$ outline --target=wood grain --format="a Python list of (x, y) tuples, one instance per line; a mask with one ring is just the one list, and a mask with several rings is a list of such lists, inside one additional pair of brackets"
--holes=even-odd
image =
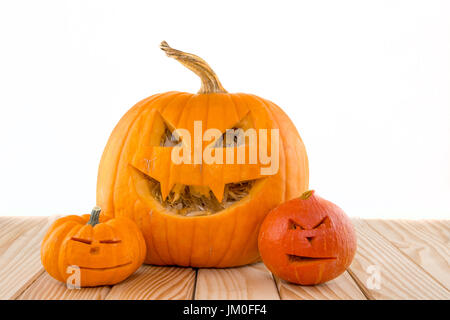
[(160, 267), (144, 265), (131, 276), (121, 283), (114, 286), (106, 297), (107, 300), (114, 300), (118, 299), (123, 300), (183, 300), (192, 299), (194, 290), (195, 277), (196, 273), (192, 268), (164, 267)]
[(279, 296), (272, 274), (267, 270), (263, 263), (259, 263), (248, 266), (223, 269), (199, 269), (197, 279), (195, 295), (195, 300), (207, 300), (212, 299), (223, 300), (227, 299), (242, 300), (256, 300), (254, 299), (266, 300), (271, 299), (278, 300)]
[(442, 229), (438, 231), (439, 225), (428, 222), (399, 220), (394, 221), (382, 220), (371, 220), (366, 222), (386, 238), (396, 247), (429, 273), (432, 277), (448, 289), (450, 288), (450, 246), (449, 229)]
[(49, 276), (46, 272), (43, 272), (39, 278), (30, 285), (17, 299), (20, 300), (100, 300), (105, 298), (111, 288), (108, 287), (85, 288), (75, 289), (68, 289), (65, 284), (55, 280)]
[[(20, 293), (42, 274), (43, 270), (40, 260), (40, 247), (42, 239), (46, 231), (56, 217), (22, 217), (20, 218), (1, 219), (0, 224), (0, 242), (1, 253), (0, 260), (0, 299), (13, 299), (20, 295)], [(16, 220), (13, 223), (10, 219)]]
[[(220, 269), (200, 269), (196, 279), (196, 270), (189, 268), (143, 266), (127, 280), (113, 287), (70, 289), (50, 277), (43, 269), (40, 262), (40, 245), (45, 232), (56, 217), (0, 217), (0, 299), (191, 299), (271, 299), (353, 299), (450, 299), (449, 287), (450, 283), (449, 263), (450, 259), (450, 220), (427, 220), (417, 221), (395, 220), (353, 220), (358, 236), (358, 250), (352, 265), (348, 271), (333, 281), (315, 287), (294, 285), (273, 277), (262, 263), (238, 268)], [(375, 266), (381, 273), (381, 289), (369, 288), (371, 275), (367, 270), (371, 266)]]
[[(403, 253), (367, 223), (360, 219), (354, 219), (353, 222), (357, 231), (358, 241), (358, 249), (354, 260), (350, 268), (350, 273), (368, 298), (375, 299), (450, 299), (449, 291), (435, 280), (423, 269)], [(379, 270), (380, 278), (380, 287), (374, 286), (376, 283), (374, 275), (377, 271), (370, 273), (370, 267)]]
[(7, 250), (14, 241), (24, 233), (30, 229), (41, 223), (47, 219), (47, 217), (0, 217), (0, 258), (3, 253)]
[(422, 229), (430, 235), (431, 235), (437, 239), (437, 241), (440, 241), (444, 243), (448, 243), (449, 242), (450, 234), (450, 220), (423, 220), (419, 221), (414, 221), (420, 223)]
[(278, 288), (281, 299), (286, 300), (365, 300), (366, 298), (355, 282), (346, 271), (342, 275), (335, 279), (326, 283), (314, 286), (302, 286), (286, 282), (286, 281), (276, 278)]

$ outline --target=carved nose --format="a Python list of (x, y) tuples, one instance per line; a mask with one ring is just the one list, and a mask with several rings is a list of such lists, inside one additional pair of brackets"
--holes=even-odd
[(94, 246), (96, 247), (91, 247), (90, 250), (90, 254), (98, 254), (100, 249), (98, 246)]
[(310, 236), (312, 237), (306, 237), (306, 240), (310, 243), (311, 243), (314, 237)]

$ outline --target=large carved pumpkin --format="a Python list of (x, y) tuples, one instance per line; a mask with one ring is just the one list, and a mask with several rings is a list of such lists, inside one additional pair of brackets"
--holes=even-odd
[[(259, 227), (266, 214), (279, 203), (302, 194), (308, 188), (308, 164), (305, 148), (295, 126), (281, 109), (272, 102), (253, 95), (241, 93), (233, 94), (227, 93), (208, 64), (197, 56), (173, 49), (164, 42), (160, 45), (169, 57), (173, 57), (200, 77), (202, 85), (199, 93), (171, 92), (154, 95), (141, 101), (125, 114), (112, 133), (104, 151), (99, 168), (97, 190), (97, 203), (110, 215), (131, 217), (142, 230), (147, 246), (146, 263), (160, 265), (173, 265), (203, 267), (231, 267), (255, 262), (260, 259), (257, 246), (257, 238)], [(253, 130), (257, 133), (257, 162), (239, 162), (237, 156), (241, 150), (248, 160), (253, 153), (255, 145), (249, 136), (244, 135), (242, 140), (239, 134)], [(173, 150), (180, 146), (191, 146), (191, 153), (182, 155), (192, 159), (191, 163), (173, 161)], [(277, 163), (270, 173), (268, 161), (260, 155), (269, 149), (267, 154), (274, 155), (271, 148), (274, 144), (278, 147)], [(213, 156), (223, 159), (223, 163), (202, 161), (197, 157), (209, 147)], [(207, 142), (199, 146), (195, 141), (196, 134), (202, 136)], [(179, 128), (192, 135), (193, 139), (177, 133)], [(234, 161), (226, 161), (229, 151)], [(229, 140), (228, 132), (234, 133), (233, 139)], [(208, 135), (208, 129), (213, 129), (214, 135)], [(261, 129), (267, 129), (267, 135), (261, 134)], [(273, 137), (270, 132), (279, 132)]]

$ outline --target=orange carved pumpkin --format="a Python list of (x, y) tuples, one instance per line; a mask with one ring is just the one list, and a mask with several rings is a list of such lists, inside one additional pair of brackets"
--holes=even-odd
[[(283, 111), (272, 102), (253, 95), (240, 93), (234, 94), (227, 93), (208, 64), (197, 56), (173, 49), (164, 42), (160, 46), (168, 56), (174, 58), (200, 76), (202, 85), (198, 94), (179, 92), (170, 92), (154, 95), (141, 101), (125, 114), (112, 133), (106, 146), (99, 167), (97, 187), (97, 202), (109, 215), (131, 217), (142, 230), (148, 248), (145, 262), (150, 264), (204, 267), (227, 267), (248, 264), (259, 260), (257, 237), (260, 224), (267, 213), (279, 203), (300, 195), (308, 186), (308, 165), (306, 153), (303, 143), (293, 124)], [(242, 132), (256, 131), (258, 142), (264, 141), (260, 129), (267, 130), (266, 146), (272, 155), (272, 142), (278, 143), (277, 168), (268, 174), (263, 172), (270, 165), (260, 155), (260, 150), (255, 150), (250, 137), (245, 135), (240, 139)], [(174, 147), (191, 147), (186, 155), (192, 162), (173, 162)], [(212, 155), (224, 160), (231, 154), (230, 161), (215, 162), (199, 161), (198, 156), (204, 154), (209, 146)], [(194, 138), (199, 135), (208, 142), (199, 146)], [(241, 150), (245, 156), (245, 163), (239, 162), (237, 156)], [(193, 139), (177, 133), (180, 128), (191, 135)], [(278, 133), (278, 141), (268, 132), (275, 128)], [(258, 156), (255, 162), (248, 161), (252, 154)], [(233, 141), (227, 136), (229, 131), (234, 132)], [(211, 129), (216, 133), (212, 136), (207, 135)]]
[(280, 205), (268, 214), (261, 227), (259, 237), (259, 247), (263, 261), (272, 273), (285, 280), (302, 285), (313, 285), (331, 280), (343, 273), (350, 264), (356, 251), (356, 237), (350, 220), (341, 209), (332, 203), (319, 197), (312, 191), (307, 191), (299, 198), (294, 199)]
[(68, 278), (72, 276), (73, 281), (69, 281), (71, 285), (78, 285), (86, 287), (115, 284), (125, 279), (139, 268), (142, 264), (146, 254), (145, 242), (140, 231), (134, 222), (129, 219), (123, 218), (111, 219), (100, 215), (100, 208), (95, 207), (91, 214), (81, 216), (71, 215), (56, 220), (48, 230), (43, 240), (41, 248), (41, 260), (44, 267), (51, 276), (59, 281), (66, 282)]

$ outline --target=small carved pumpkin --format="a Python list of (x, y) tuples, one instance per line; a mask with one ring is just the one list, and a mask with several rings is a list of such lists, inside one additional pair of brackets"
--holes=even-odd
[[(145, 263), (160, 265), (175, 265), (201, 267), (231, 267), (255, 262), (260, 259), (257, 246), (257, 236), (260, 224), (267, 213), (281, 202), (300, 195), (308, 188), (308, 163), (304, 145), (293, 123), (277, 105), (254, 95), (241, 93), (231, 94), (224, 89), (210, 66), (198, 56), (173, 49), (164, 41), (160, 47), (169, 55), (200, 76), (202, 85), (198, 94), (179, 92), (170, 92), (154, 95), (141, 101), (125, 114), (112, 133), (106, 146), (99, 167), (97, 186), (97, 202), (108, 214), (133, 218), (142, 230), (148, 249)], [(252, 165), (248, 160), (244, 163), (195, 163), (196, 152), (204, 152), (205, 148), (196, 149), (195, 137), (198, 133), (204, 138), (208, 129), (214, 129), (222, 136), (229, 128), (236, 131), (253, 129), (258, 132), (274, 129), (279, 130), (279, 155), (276, 160), (279, 166), (272, 174), (262, 174), (263, 164), (260, 157)], [(171, 157), (174, 147), (179, 144), (191, 146), (193, 163), (174, 163)], [(215, 149), (214, 154), (222, 148), (236, 156), (240, 148), (245, 151), (245, 158), (249, 159), (246, 139), (242, 146), (227, 139), (226, 143)], [(177, 129), (185, 129), (194, 139), (188, 140), (174, 134)], [(217, 136), (204, 143), (203, 147), (214, 145), (222, 138)], [(199, 131), (195, 126), (195, 122), (203, 124)], [(268, 137), (266, 148), (271, 149)]]
[(132, 220), (125, 218), (111, 219), (100, 215), (100, 207), (95, 207), (90, 215), (84, 215), (80, 216), (72, 215), (61, 218), (55, 221), (46, 233), (41, 246), (41, 261), (46, 271), (55, 279), (64, 282), (71, 276), (75, 277), (79, 276), (79, 282), (76, 278), (71, 285), (79, 285), (83, 287), (106, 285), (113, 285), (125, 279), (141, 266), (145, 258), (146, 248), (144, 239), (139, 229)]
[(313, 191), (307, 191), (301, 197), (283, 203), (268, 214), (261, 227), (259, 235), (259, 248), (264, 263), (273, 274), (285, 280), (302, 285), (312, 285), (322, 283), (335, 278), (345, 271), (352, 261), (356, 250), (356, 236), (350, 220), (342, 210), (334, 204), (315, 195)]

